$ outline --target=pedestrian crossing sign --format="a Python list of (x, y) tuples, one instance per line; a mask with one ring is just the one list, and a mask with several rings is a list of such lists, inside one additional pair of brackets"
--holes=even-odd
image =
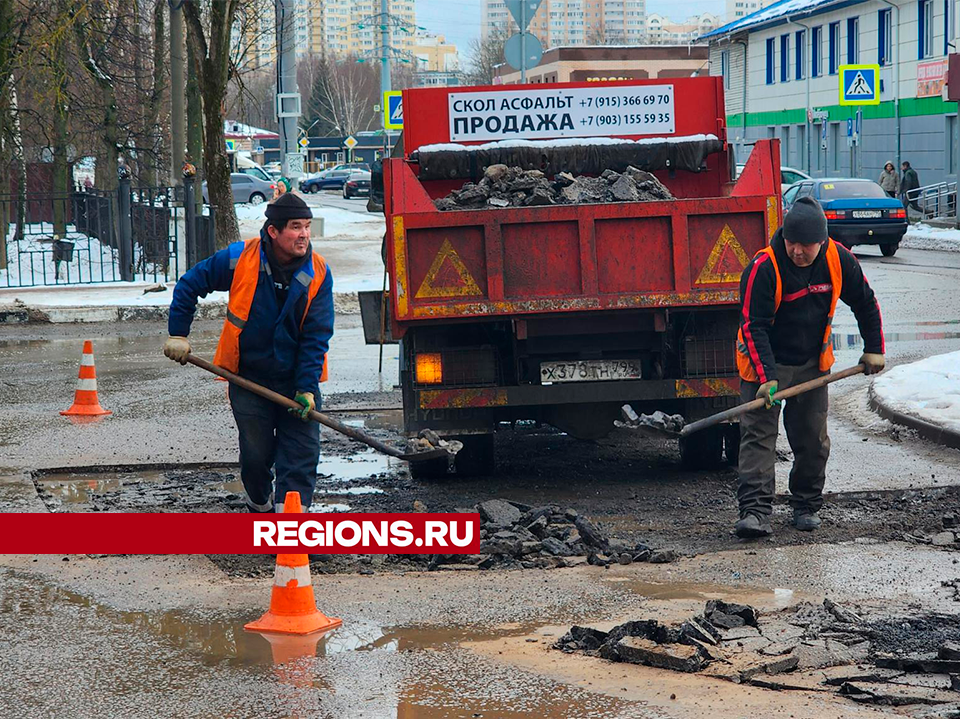
[(390, 130), (403, 130), (403, 116), (402, 91), (388, 91), (384, 93), (383, 103), (384, 113), (384, 128)]
[(867, 105), (878, 105), (880, 101), (880, 70), (879, 65), (842, 65), (839, 69), (839, 85), (840, 105), (850, 106)]

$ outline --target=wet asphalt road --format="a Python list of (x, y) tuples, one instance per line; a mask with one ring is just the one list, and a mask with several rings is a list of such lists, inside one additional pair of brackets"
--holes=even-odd
[[(947, 610), (953, 606), (939, 590), (939, 580), (959, 575), (952, 552), (888, 542), (911, 529), (930, 527), (960, 503), (960, 453), (923, 442), (877, 418), (866, 406), (867, 379), (857, 378), (831, 386), (832, 451), (827, 490), (839, 494), (824, 508), (826, 527), (818, 535), (802, 535), (785, 528), (786, 510), (778, 505), (773, 540), (747, 548), (729, 535), (735, 512), (735, 472), (684, 473), (672, 443), (645, 443), (623, 432), (599, 443), (582, 443), (548, 430), (524, 429), (504, 435), (498, 449), (498, 478), (414, 482), (401, 464), (382, 461), (326, 433), (318, 500), (362, 510), (410, 510), (416, 498), (439, 511), (501, 496), (529, 503), (556, 502), (601, 521), (611, 534), (634, 537), (700, 556), (673, 566), (614, 568), (603, 585), (573, 571), (503, 573), (500, 579), (463, 583), (446, 572), (403, 583), (378, 566), (377, 577), (339, 580), (323, 598), (326, 611), (346, 617), (348, 628), (312, 660), (281, 670), (271, 664), (268, 646), (239, 633), (239, 625), (261, 609), (264, 587), (204, 568), (200, 576), (137, 567), (135, 558), (63, 563), (3, 558), (0, 574), (0, 675), (16, 691), (0, 704), (0, 714), (341, 715), (594, 715), (720, 714), (715, 707), (643, 705), (601, 694), (557, 680), (552, 671), (522, 672), (459, 648), (460, 638), (421, 628), (462, 626), (471, 640), (521, 636), (538, 623), (568, 624), (592, 617), (616, 617), (635, 605), (650, 607), (651, 588), (636, 578), (671, 583), (695, 580), (717, 584), (692, 596), (729, 596), (733, 584), (767, 589), (766, 603), (818, 593), (864, 600), (906, 598)], [(49, 476), (40, 502), (21, 470), (117, 465), (212, 463), (227, 473), (236, 462), (235, 428), (226, 403), (225, 386), (194, 367), (182, 368), (162, 358), (163, 324), (4, 327), (0, 333), (0, 511), (87, 509), (81, 485), (123, 498), (124, 481), (116, 471)], [(865, 247), (856, 251), (882, 305), (889, 365), (960, 349), (960, 254), (901, 249), (893, 259)], [(340, 316), (331, 353), (332, 380), (325, 392), (326, 408), (360, 408), (343, 416), (388, 439), (397, 436), (397, 406), (395, 346), (385, 347), (385, 374), (377, 375), (377, 348), (363, 345), (358, 316)], [(115, 414), (95, 424), (76, 424), (58, 415), (71, 401), (83, 338), (94, 339), (102, 404)], [(843, 307), (837, 312), (838, 367), (854, 364), (862, 350), (853, 316)], [(197, 354), (212, 356), (220, 323), (198, 323), (192, 337)], [(40, 690), (36, 677), (56, 675), (77, 692)], [(131, 470), (137, 492), (159, 476)], [(839, 714), (802, 704), (782, 712)], [(689, 598), (690, 590), (667, 589), (668, 598)], [(782, 705), (769, 704), (753, 714), (781, 713)], [(787, 458), (777, 466), (781, 482), (790, 468)], [(358, 486), (382, 492), (347, 493)], [(371, 593), (389, 600), (371, 604)]]

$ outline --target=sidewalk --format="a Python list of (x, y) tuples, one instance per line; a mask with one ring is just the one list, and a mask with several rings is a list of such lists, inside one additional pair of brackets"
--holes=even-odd
[(922, 437), (960, 450), (960, 351), (935, 356), (913, 363), (898, 366), (879, 376), (871, 385), (870, 394), (871, 406), (882, 416), (892, 422), (912, 428)]

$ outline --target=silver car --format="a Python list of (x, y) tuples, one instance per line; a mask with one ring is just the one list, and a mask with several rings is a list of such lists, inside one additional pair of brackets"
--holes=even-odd
[[(234, 203), (248, 203), (254, 205), (260, 204), (273, 197), (275, 183), (265, 181), (246, 173), (231, 173), (231, 184)], [(209, 204), (207, 181), (202, 184), (202, 193), (204, 202)]]

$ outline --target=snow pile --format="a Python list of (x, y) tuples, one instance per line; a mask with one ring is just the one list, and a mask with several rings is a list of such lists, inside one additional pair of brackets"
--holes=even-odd
[(960, 351), (930, 357), (914, 363), (897, 366), (876, 379), (873, 384), (873, 392), (878, 401), (891, 410), (913, 416), (960, 434)]
[(960, 251), (960, 230), (933, 227), (922, 223), (918, 223), (909, 227), (901, 242), (902, 247), (930, 250), (953, 251)]
[[(46, 308), (51, 307), (168, 307), (172, 300), (172, 292), (175, 282), (162, 283), (166, 289), (158, 292), (152, 291), (158, 287), (159, 283), (130, 283), (122, 282), (91, 285), (75, 285), (44, 288), (0, 288), (0, 306), (13, 304), (19, 301), (30, 307)], [(226, 303), (228, 296), (228, 292), (214, 292), (199, 300), (199, 304), (218, 303)]]

